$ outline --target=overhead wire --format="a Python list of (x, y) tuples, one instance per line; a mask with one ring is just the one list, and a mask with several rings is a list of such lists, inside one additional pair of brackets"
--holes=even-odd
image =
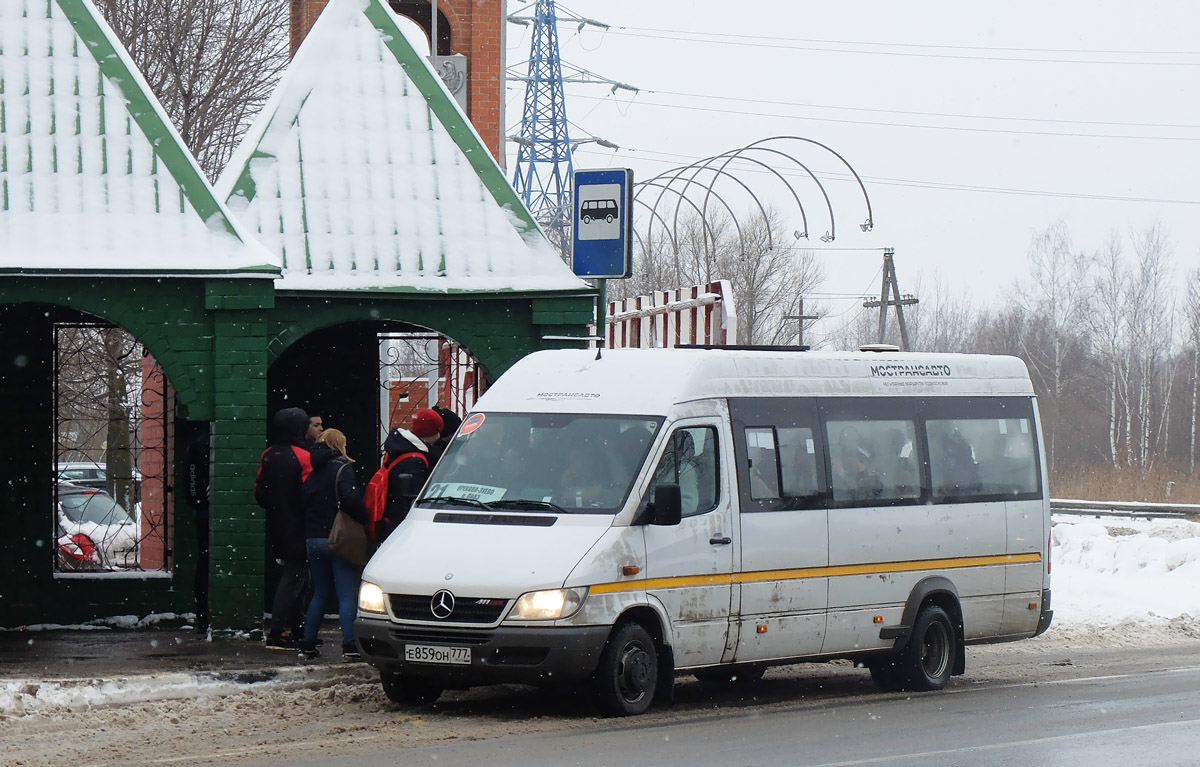
[[(671, 104), (641, 99), (637, 102), (642, 105), (671, 109), (679, 109), (707, 113), (810, 121), (840, 124), (878, 126), (946, 131), (1076, 138), (1163, 141), (1200, 141), (1200, 136), (1156, 136), (1124, 134), (1088, 133), (1057, 131), (1040, 131), (1009, 128), (999, 128), (905, 123), (892, 121), (879, 121), (776, 113), (772, 112), (749, 112), (745, 110), (678, 104)], [(572, 99), (601, 100), (610, 100), (612, 95), (599, 97), (573, 93)], [(1200, 126), (1185, 126), (1192, 129)]]
[[(950, 191), (960, 191), (1024, 196), (1163, 204), (1200, 205), (1200, 200), (1171, 199), (1042, 190), (997, 187), (863, 175), (859, 174), (862, 181), (880, 185)], [(623, 146), (621, 150), (633, 153), (644, 161), (669, 165), (679, 165), (681, 160), (691, 163), (703, 158), (651, 150), (644, 150)], [(832, 172), (822, 172), (817, 175), (824, 179), (843, 181), (855, 181), (847, 174)], [(781, 174), (790, 178), (802, 180), (808, 177), (785, 169), (780, 169)], [(766, 171), (750, 167), (742, 169), (746, 172), (766, 174)], [(655, 154), (674, 159), (662, 159), (644, 156)], [(586, 152), (591, 150), (582, 148), (578, 151)], [(605, 158), (612, 158), (607, 153)]]
[[(697, 34), (688, 32), (675, 32), (660, 34), (648, 34), (632, 31), (633, 27), (616, 27), (608, 30), (606, 34), (627, 37), (698, 43), (707, 45), (742, 46), (758, 49), (775, 49), (857, 55), (888, 56), (1016, 63), (1141, 66), (1194, 67), (1200, 66), (1200, 62), (1084, 59), (1038, 58), (1007, 56), (971, 56), (955, 53), (933, 53), (927, 52), (876, 50), (857, 50), (845, 48), (819, 47), (823, 41), (810, 45), (794, 45), (765, 42), (760, 39), (746, 42), (730, 39), (734, 35), (706, 38), (682, 36)], [(1181, 55), (1194, 55), (1190, 51)]]
[(1099, 55), (1185, 55), (1200, 56), (1200, 51), (1168, 51), (1146, 50), (1017, 47), (931, 44), (927, 43), (907, 43), (864, 41), (832, 40), (821, 38), (800, 38), (789, 36), (749, 35), (724, 31), (720, 32), (710, 32), (621, 25), (615, 29), (629, 29), (644, 32), (661, 32), (677, 34), (690, 34), (698, 36), (728, 38), (732, 37), (755, 40), (781, 40), (794, 42), (847, 45), (880, 46), (906, 48), (930, 48), (954, 50), (973, 50), (1046, 53), (1092, 54)]

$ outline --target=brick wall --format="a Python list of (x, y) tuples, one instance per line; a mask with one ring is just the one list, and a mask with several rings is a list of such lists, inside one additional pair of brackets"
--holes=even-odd
[[(438, 14), (446, 19), (451, 31), (451, 53), (464, 53), (468, 63), (468, 116), (495, 159), (504, 167), (504, 58), (505, 8), (503, 0), (438, 0)], [(294, 53), (329, 0), (291, 0), (291, 45)], [(393, 8), (402, 14), (412, 2), (393, 2)], [(415, 19), (428, 30), (428, 11), (423, 19)], [(444, 38), (441, 19), (439, 19), (439, 38)]]

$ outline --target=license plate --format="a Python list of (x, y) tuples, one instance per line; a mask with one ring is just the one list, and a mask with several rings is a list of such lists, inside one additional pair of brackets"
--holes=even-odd
[(470, 647), (419, 645), (405, 644), (405, 660), (410, 662), (440, 664), (467, 665), (471, 663)]

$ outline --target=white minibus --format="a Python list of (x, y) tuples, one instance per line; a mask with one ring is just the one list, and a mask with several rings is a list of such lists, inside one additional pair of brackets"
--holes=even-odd
[(1050, 626), (1049, 506), (1036, 400), (1024, 362), (1005, 356), (900, 353), (714, 349), (544, 350), (517, 362), (478, 400), (402, 523), (366, 565), (355, 630), (363, 657), (378, 668), (388, 698), (412, 705), (434, 700), (443, 691), (493, 683), (588, 684), (606, 714), (640, 714), (655, 700), (670, 701), (677, 674), (709, 681), (753, 680), (771, 665), (848, 658), (865, 667), (884, 690), (939, 690), (965, 669), (965, 645), (1033, 637)]

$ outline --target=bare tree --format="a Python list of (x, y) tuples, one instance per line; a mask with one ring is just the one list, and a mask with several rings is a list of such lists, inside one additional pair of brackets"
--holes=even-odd
[(906, 318), (913, 351), (964, 352), (971, 351), (977, 329), (977, 314), (969, 298), (960, 291), (953, 290), (936, 277), (930, 290), (924, 290), (920, 280), (914, 293), (920, 297), (920, 302), (906, 310)]
[(1196, 469), (1197, 412), (1200, 398), (1200, 268), (1192, 271), (1189, 275), (1186, 288), (1185, 319), (1188, 335), (1188, 341), (1191, 347), (1190, 406), (1190, 423), (1188, 449), (1188, 459), (1189, 473), (1195, 475)]
[(1113, 231), (1104, 245), (1093, 257), (1093, 301), (1087, 316), (1091, 332), (1098, 346), (1102, 362), (1106, 370), (1108, 403), (1108, 440), (1109, 458), (1114, 466), (1126, 465), (1130, 459), (1129, 453), (1121, 449), (1122, 435), (1127, 433), (1129, 406), (1128, 398), (1130, 370), (1128, 355), (1128, 324), (1125, 312), (1129, 279), (1128, 270), (1123, 259), (1123, 247), (1120, 235)]
[(639, 239), (634, 261), (634, 277), (617, 283), (610, 282), (610, 299), (621, 299), (725, 279), (730, 281), (739, 318), (737, 344), (787, 344), (795, 342), (799, 326), (782, 318), (794, 311), (797, 300), (818, 287), (823, 279), (823, 271), (813, 252), (792, 247), (778, 212), (768, 209), (765, 217), (760, 214), (746, 219), (740, 226), (727, 216), (711, 214), (705, 219), (695, 216), (680, 220), (671, 234), (658, 233), (649, 241)]
[(1144, 468), (1148, 467), (1156, 455), (1165, 450), (1169, 435), (1168, 407), (1173, 379), (1169, 366), (1174, 333), (1173, 319), (1174, 301), (1171, 291), (1170, 246), (1160, 225), (1155, 224), (1132, 237), (1137, 260), (1133, 268), (1126, 310), (1130, 331), (1131, 359), (1137, 374), (1135, 382), (1136, 442), (1131, 443), (1137, 463)]
[[(1070, 380), (1079, 373), (1069, 371), (1065, 364), (1070, 346), (1078, 335), (1088, 300), (1086, 260), (1082, 253), (1074, 252), (1066, 225), (1060, 221), (1034, 236), (1029, 249), (1030, 279), (1027, 284), (1018, 284), (1016, 301), (1027, 313), (1043, 317), (1049, 337), (1046, 344), (1025, 346), (1022, 355), (1030, 366), (1035, 368), (1045, 382), (1051, 399), (1050, 407), (1057, 407)], [(1047, 433), (1047, 453), (1052, 462), (1055, 454), (1056, 420), (1052, 415)]]
[(278, 0), (96, 0), (97, 5), (117, 34), (210, 180), (218, 176), (255, 116), (269, 96), (288, 61), (288, 3)]

